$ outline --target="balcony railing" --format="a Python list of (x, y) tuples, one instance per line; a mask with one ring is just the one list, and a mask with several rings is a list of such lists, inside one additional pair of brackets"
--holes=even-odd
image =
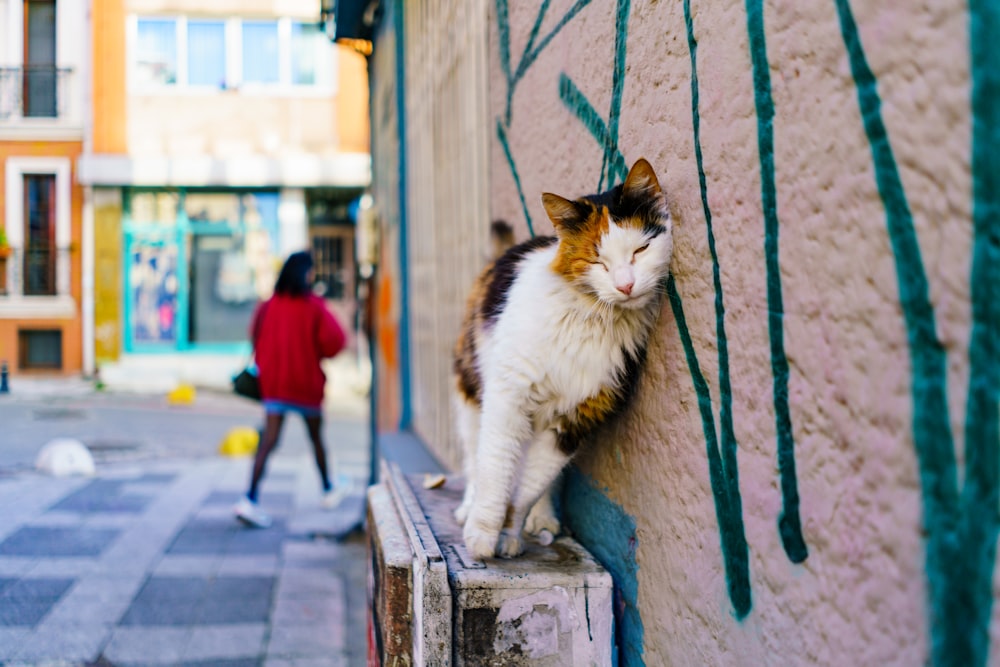
[(66, 116), (69, 84), (72, 69), (46, 65), (29, 65), (21, 67), (0, 67), (0, 120), (23, 117), (28, 118), (57, 118)]

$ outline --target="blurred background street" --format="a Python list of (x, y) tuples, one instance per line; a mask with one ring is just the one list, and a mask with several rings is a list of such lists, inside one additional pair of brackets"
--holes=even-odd
[[(365, 546), (357, 527), (363, 515), (362, 495), (368, 473), (367, 424), (363, 397), (340, 400), (327, 415), (324, 432), (337, 483), (351, 487), (350, 495), (334, 510), (320, 509), (320, 484), (302, 423), (290, 417), (264, 480), (261, 504), (276, 520), (266, 531), (245, 528), (232, 519), (231, 506), (246, 487), (252, 459), (219, 455), (219, 445), (234, 427), (256, 427), (260, 406), (226, 394), (200, 391), (192, 405), (170, 406), (163, 395), (103, 393), (83, 381), (19, 379), (11, 394), (0, 396), (0, 663), (7, 665), (65, 664), (142, 665), (363, 665), (366, 647)], [(38, 450), (56, 437), (74, 437), (89, 448), (96, 463), (96, 476), (58, 478), (34, 470)]]

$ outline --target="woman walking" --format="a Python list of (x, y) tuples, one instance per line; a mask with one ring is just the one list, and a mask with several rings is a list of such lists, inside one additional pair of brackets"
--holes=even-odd
[(286, 414), (295, 412), (304, 418), (322, 483), (324, 507), (332, 507), (341, 499), (331, 484), (322, 434), (322, 406), (326, 379), (320, 365), (322, 359), (335, 356), (345, 346), (345, 332), (322, 300), (311, 291), (314, 275), (312, 258), (308, 252), (297, 252), (288, 257), (279, 274), (272, 298), (261, 304), (254, 313), (250, 330), (259, 375), (265, 422), (255, 459), (248, 491), (234, 507), (236, 518), (254, 527), (268, 527), (272, 521), (258, 506), (258, 493), (269, 456), (277, 446)]

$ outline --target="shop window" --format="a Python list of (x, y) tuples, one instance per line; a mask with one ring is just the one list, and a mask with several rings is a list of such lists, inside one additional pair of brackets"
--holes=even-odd
[(19, 368), (23, 370), (58, 370), (62, 368), (62, 330), (43, 330), (21, 329), (18, 333)]
[(56, 214), (55, 192), (56, 178), (55, 174), (29, 174), (23, 176), (24, 214), (23, 294), (31, 296), (54, 296), (56, 292), (56, 268), (57, 252), (55, 240)]
[(166, 191), (157, 191), (155, 192), (137, 192), (131, 195), (129, 202), (130, 221), (137, 224), (149, 224), (169, 226), (175, 225), (178, 211), (179, 197), (178, 192)]

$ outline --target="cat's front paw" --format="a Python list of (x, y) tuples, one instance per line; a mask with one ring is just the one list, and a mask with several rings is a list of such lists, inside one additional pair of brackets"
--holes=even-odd
[(499, 533), (495, 531), (487, 531), (476, 527), (471, 521), (466, 521), (463, 535), (467, 551), (472, 558), (477, 560), (481, 560), (494, 557), (499, 537)]
[(524, 544), (520, 533), (516, 533), (504, 531), (500, 534), (496, 551), (498, 556), (502, 558), (513, 558), (522, 554), (524, 550)]
[[(538, 502), (531, 510), (525, 522), (525, 530), (528, 534), (540, 539), (543, 544), (549, 544), (555, 536), (559, 534), (561, 530), (561, 524), (554, 512), (551, 503)], [(548, 535), (544, 535), (547, 531)]]

